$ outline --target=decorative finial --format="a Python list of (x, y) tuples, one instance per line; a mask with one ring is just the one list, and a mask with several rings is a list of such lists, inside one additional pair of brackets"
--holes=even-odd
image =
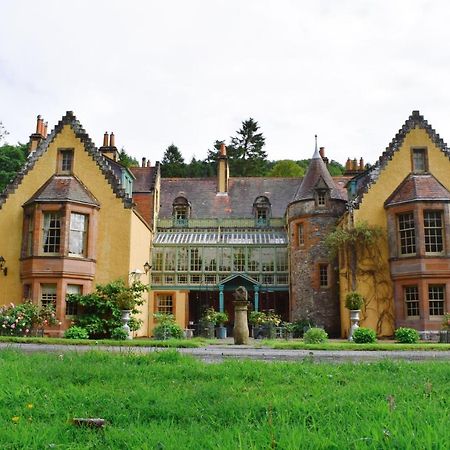
[(313, 157), (313, 159), (316, 159), (321, 158), (318, 148), (317, 138), (317, 134), (315, 134), (315, 149)]

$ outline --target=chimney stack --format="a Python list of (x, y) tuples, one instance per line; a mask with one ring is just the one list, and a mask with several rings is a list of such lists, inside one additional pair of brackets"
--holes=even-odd
[(38, 146), (43, 139), (45, 139), (47, 132), (46, 133), (47, 123), (44, 126), (44, 122), (41, 116), (42, 115), (37, 115), (36, 129), (35, 133), (31, 134), (30, 136), (29, 151), (31, 152), (35, 151)]
[(103, 138), (103, 144), (101, 148), (99, 149), (103, 155), (110, 159), (114, 161), (118, 161), (119, 159), (119, 153), (116, 147), (115, 146), (115, 137), (113, 132), (109, 136), (107, 131), (106, 133), (105, 131)]
[(111, 132), (110, 137), (110, 141), (109, 146), (111, 147), (115, 147), (115, 137), (113, 132)]
[(107, 147), (109, 143), (108, 140), (109, 142), (109, 137), (108, 132), (106, 132), (104, 133), (103, 142), (103, 147)]
[(228, 191), (229, 173), (229, 166), (228, 159), (226, 151), (226, 147), (223, 142), (220, 147), (218, 160), (217, 165), (217, 195), (227, 195)]
[(151, 167), (151, 161), (149, 160), (147, 160), (147, 167)]

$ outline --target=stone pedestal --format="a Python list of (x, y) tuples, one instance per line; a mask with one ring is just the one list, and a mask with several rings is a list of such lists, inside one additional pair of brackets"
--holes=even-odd
[(234, 343), (237, 345), (245, 345), (249, 343), (249, 331), (247, 319), (248, 303), (247, 301), (234, 301), (234, 305), (235, 311), (233, 335), (234, 339)]
[(359, 328), (360, 310), (350, 310), (350, 318), (351, 326), (349, 334), (348, 341), (353, 341), (353, 334), (356, 329)]

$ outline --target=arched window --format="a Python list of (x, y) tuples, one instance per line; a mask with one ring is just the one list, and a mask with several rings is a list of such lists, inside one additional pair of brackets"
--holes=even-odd
[(264, 196), (260, 196), (255, 199), (253, 206), (253, 212), (255, 217), (256, 225), (259, 226), (265, 226), (269, 225), (269, 223), (271, 212), (271, 206), (270, 202), (268, 198)]
[(179, 196), (174, 200), (173, 205), (173, 220), (174, 226), (187, 226), (190, 215), (191, 209), (191, 205), (185, 197)]

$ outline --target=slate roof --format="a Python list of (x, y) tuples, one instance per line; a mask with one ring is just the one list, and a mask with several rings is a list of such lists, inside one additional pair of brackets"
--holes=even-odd
[(27, 173), (33, 169), (36, 162), (47, 150), (49, 146), (66, 125), (70, 126), (79, 140), (83, 143), (85, 149), (95, 162), (111, 187), (116, 196), (122, 200), (125, 208), (131, 208), (133, 205), (132, 199), (128, 197), (121, 185), (120, 180), (115, 174), (111, 166), (107, 160), (95, 146), (93, 142), (81, 125), (72, 111), (67, 111), (46, 139), (41, 142), (35, 151), (30, 154), (25, 165), (11, 182), (0, 195), (0, 209), (6, 200), (18, 187)]
[(330, 194), (330, 199), (346, 200), (347, 196), (335, 183), (316, 147), (315, 152), (311, 160), (306, 173), (293, 198), (292, 203), (305, 200), (315, 200), (315, 191), (317, 188), (322, 189), (328, 189)]
[(130, 170), (136, 179), (133, 182), (133, 193), (148, 193), (153, 192), (155, 185), (159, 162), (157, 162), (155, 167), (131, 167)]
[(380, 157), (378, 161), (368, 170), (354, 179), (356, 184), (356, 197), (352, 203), (353, 207), (358, 208), (362, 200), (364, 195), (370, 188), (372, 184), (376, 183), (379, 177), (380, 173), (386, 166), (393, 157), (394, 153), (399, 150), (408, 132), (415, 128), (424, 129), (432, 141), (446, 156), (450, 158), (450, 152), (448, 146), (439, 135), (424, 118), (419, 111), (413, 111), (402, 127), (395, 136), (389, 145)]
[(417, 201), (450, 201), (450, 193), (432, 174), (409, 174), (395, 190), (385, 202), (385, 207), (387, 207), (399, 204)]
[(80, 180), (73, 176), (63, 176), (53, 175), (23, 206), (37, 202), (73, 202), (91, 205), (95, 206), (99, 206), (99, 202), (95, 198), (89, 191), (86, 186), (82, 184)]
[[(248, 177), (230, 177), (228, 195), (217, 195), (217, 177), (211, 178), (161, 178), (161, 208), (159, 214), (159, 218), (172, 218), (172, 204), (176, 197), (183, 196), (191, 203), (191, 218), (254, 218), (253, 205), (256, 198), (260, 196), (266, 196), (271, 204), (271, 217), (276, 218), (284, 217), (287, 207), (292, 200), (303, 178)], [(348, 177), (335, 177), (334, 182), (341, 195), (346, 197), (346, 191), (345, 187)]]

